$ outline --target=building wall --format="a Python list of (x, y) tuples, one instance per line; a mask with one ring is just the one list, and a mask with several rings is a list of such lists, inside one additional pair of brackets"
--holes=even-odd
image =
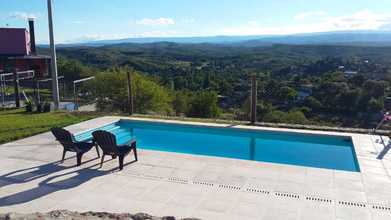
[(29, 55), (30, 53), (30, 44), (29, 33), (23, 28), (0, 28), (0, 55)]
[(34, 70), (37, 77), (39, 78), (43, 78), (49, 75), (48, 69), (49, 65), (49, 59), (45, 59), (43, 58), (41, 59), (17, 59), (13, 61), (6, 60), (4, 59), (0, 59), (0, 70), (9, 71), (7, 72), (13, 71), (16, 67), (17, 71), (21, 71)]

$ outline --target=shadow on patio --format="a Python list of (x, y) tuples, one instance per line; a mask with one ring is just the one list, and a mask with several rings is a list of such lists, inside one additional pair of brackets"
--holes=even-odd
[(384, 147), (380, 153), (378, 154), (377, 159), (382, 160), (387, 153), (388, 153), (391, 148), (391, 140), (387, 140), (389, 141), (386, 143), (383, 138), (384, 137), (380, 136), (380, 141)]
[[(75, 168), (75, 166), (64, 167), (59, 165), (59, 161), (16, 171), (0, 176), (0, 187), (15, 184), (22, 184), (41, 178), (48, 177), (39, 182), (37, 186), (33, 188), (0, 198), (0, 207), (2, 207), (29, 202), (52, 193), (63, 190), (74, 188), (96, 177), (107, 175), (118, 169), (117, 167), (107, 170), (98, 170), (101, 164), (97, 163), (87, 167), (56, 175), (51, 175), (57, 172), (67, 170), (71, 168)], [(95, 158), (84, 162), (84, 164), (97, 159)], [(123, 165), (125, 166), (135, 162), (136, 161), (132, 161)], [(65, 177), (69, 175), (70, 178), (63, 179), (60, 177)], [(105, 163), (111, 161), (112, 159), (104, 161)]]

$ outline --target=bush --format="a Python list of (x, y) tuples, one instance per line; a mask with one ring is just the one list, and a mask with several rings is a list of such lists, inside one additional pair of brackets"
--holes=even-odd
[(303, 112), (299, 111), (291, 111), (284, 115), (283, 119), (284, 123), (297, 124), (305, 124), (307, 123), (307, 119), (304, 114)]
[(206, 118), (214, 118), (219, 116), (221, 112), (217, 104), (218, 100), (218, 97), (216, 92), (204, 91), (203, 92), (199, 92), (194, 95), (194, 96), (190, 98), (189, 107), (187, 114), (187, 116), (193, 117)]
[(25, 106), (26, 112), (30, 112), (29, 113), (33, 112), (33, 102), (31, 101), (27, 101)]
[(278, 110), (273, 110), (275, 111), (272, 111), (266, 114), (263, 118), (264, 121), (266, 122), (279, 123), (283, 122), (283, 118), (286, 113), (283, 112)]
[(182, 114), (180, 113), (185, 113), (188, 111), (188, 107), (190, 99), (190, 94), (188, 94), (182, 91), (179, 91), (175, 92), (173, 101), (172, 103), (174, 111), (176, 116), (180, 116)]
[(314, 97), (312, 96), (308, 96), (304, 101), (304, 105), (309, 108), (313, 111), (319, 111), (322, 107), (323, 109), (322, 103)]
[(265, 115), (264, 120), (265, 122), (280, 123), (299, 124), (306, 124), (308, 121), (304, 113), (298, 110), (292, 111), (286, 113), (278, 110), (275, 110)]
[(43, 110), (42, 108), (43, 112), (50, 112), (51, 108), (51, 104), (49, 102), (45, 102), (43, 105)]

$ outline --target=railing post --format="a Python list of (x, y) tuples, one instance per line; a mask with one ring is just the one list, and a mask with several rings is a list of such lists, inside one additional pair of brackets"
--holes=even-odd
[(77, 95), (78, 97), (76, 86), (75, 80), (73, 83), (73, 87), (74, 101), (74, 110), (78, 110), (78, 102)]
[(257, 89), (256, 74), (252, 74), (251, 77), (251, 106), (250, 111), (251, 115), (250, 118), (251, 124), (255, 124), (256, 120), (256, 114), (257, 96)]
[(128, 111), (129, 115), (132, 115), (133, 113), (133, 102), (132, 85), (132, 76), (131, 71), (133, 71), (128, 69), (126, 70), (127, 74), (127, 80), (128, 96)]
[(14, 87), (15, 100), (15, 104), (16, 108), (19, 108), (20, 106), (20, 101), (19, 86), (19, 82), (17, 69), (14, 69), (13, 75)]

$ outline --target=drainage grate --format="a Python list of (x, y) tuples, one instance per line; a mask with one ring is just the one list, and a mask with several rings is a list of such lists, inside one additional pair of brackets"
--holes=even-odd
[(309, 201), (312, 201), (326, 203), (332, 203), (332, 200), (331, 199), (315, 196), (311, 196), (307, 195), (306, 197), (305, 195), (305, 199)]
[(147, 178), (160, 180), (164, 178), (160, 176), (150, 175), (145, 175), (144, 173), (143, 177)]
[(130, 176), (141, 178), (159, 180), (163, 180), (175, 183), (190, 184), (205, 186), (210, 187), (216, 187), (220, 188), (240, 191), (245, 192), (255, 193), (274, 196), (277, 198), (284, 198), (298, 200), (301, 198), (305, 199), (307, 201), (338, 205), (345, 207), (366, 208), (370, 208), (376, 211), (384, 211), (391, 212), (391, 206), (387, 205), (370, 203), (353, 201), (345, 201), (341, 200), (339, 201), (324, 197), (320, 196), (308, 195), (302, 195), (297, 193), (289, 192), (284, 192), (272, 191), (258, 188), (254, 187), (249, 187), (243, 188), (239, 186), (215, 183), (199, 180), (189, 180), (184, 178), (176, 177), (169, 177), (165, 178), (160, 176), (150, 175), (146, 175), (134, 174)]
[(260, 193), (268, 195), (270, 194), (270, 191), (266, 190), (259, 189), (253, 188), (246, 188), (246, 191), (249, 192), (256, 193)]
[(338, 203), (339, 205), (348, 206), (356, 207), (361, 208), (365, 208), (366, 206), (366, 204), (362, 202), (358, 202), (344, 201), (338, 201)]
[(229, 185), (219, 184), (218, 187), (221, 188), (233, 190), (241, 190), (241, 187)]
[(376, 204), (377, 205), (372, 205), (372, 208), (378, 210), (391, 211), (391, 207), (387, 206), (380, 205)]
[(188, 184), (189, 181), (185, 179), (174, 177), (170, 177), (169, 176), (168, 181), (177, 183)]
[(283, 197), (296, 199), (300, 199), (300, 196), (298, 194), (283, 192), (275, 192), (275, 194), (274, 192), (275, 196), (279, 197)]
[(200, 181), (194, 181), (191, 183), (198, 185), (211, 186), (215, 186), (213, 185), (215, 184), (206, 182)]

